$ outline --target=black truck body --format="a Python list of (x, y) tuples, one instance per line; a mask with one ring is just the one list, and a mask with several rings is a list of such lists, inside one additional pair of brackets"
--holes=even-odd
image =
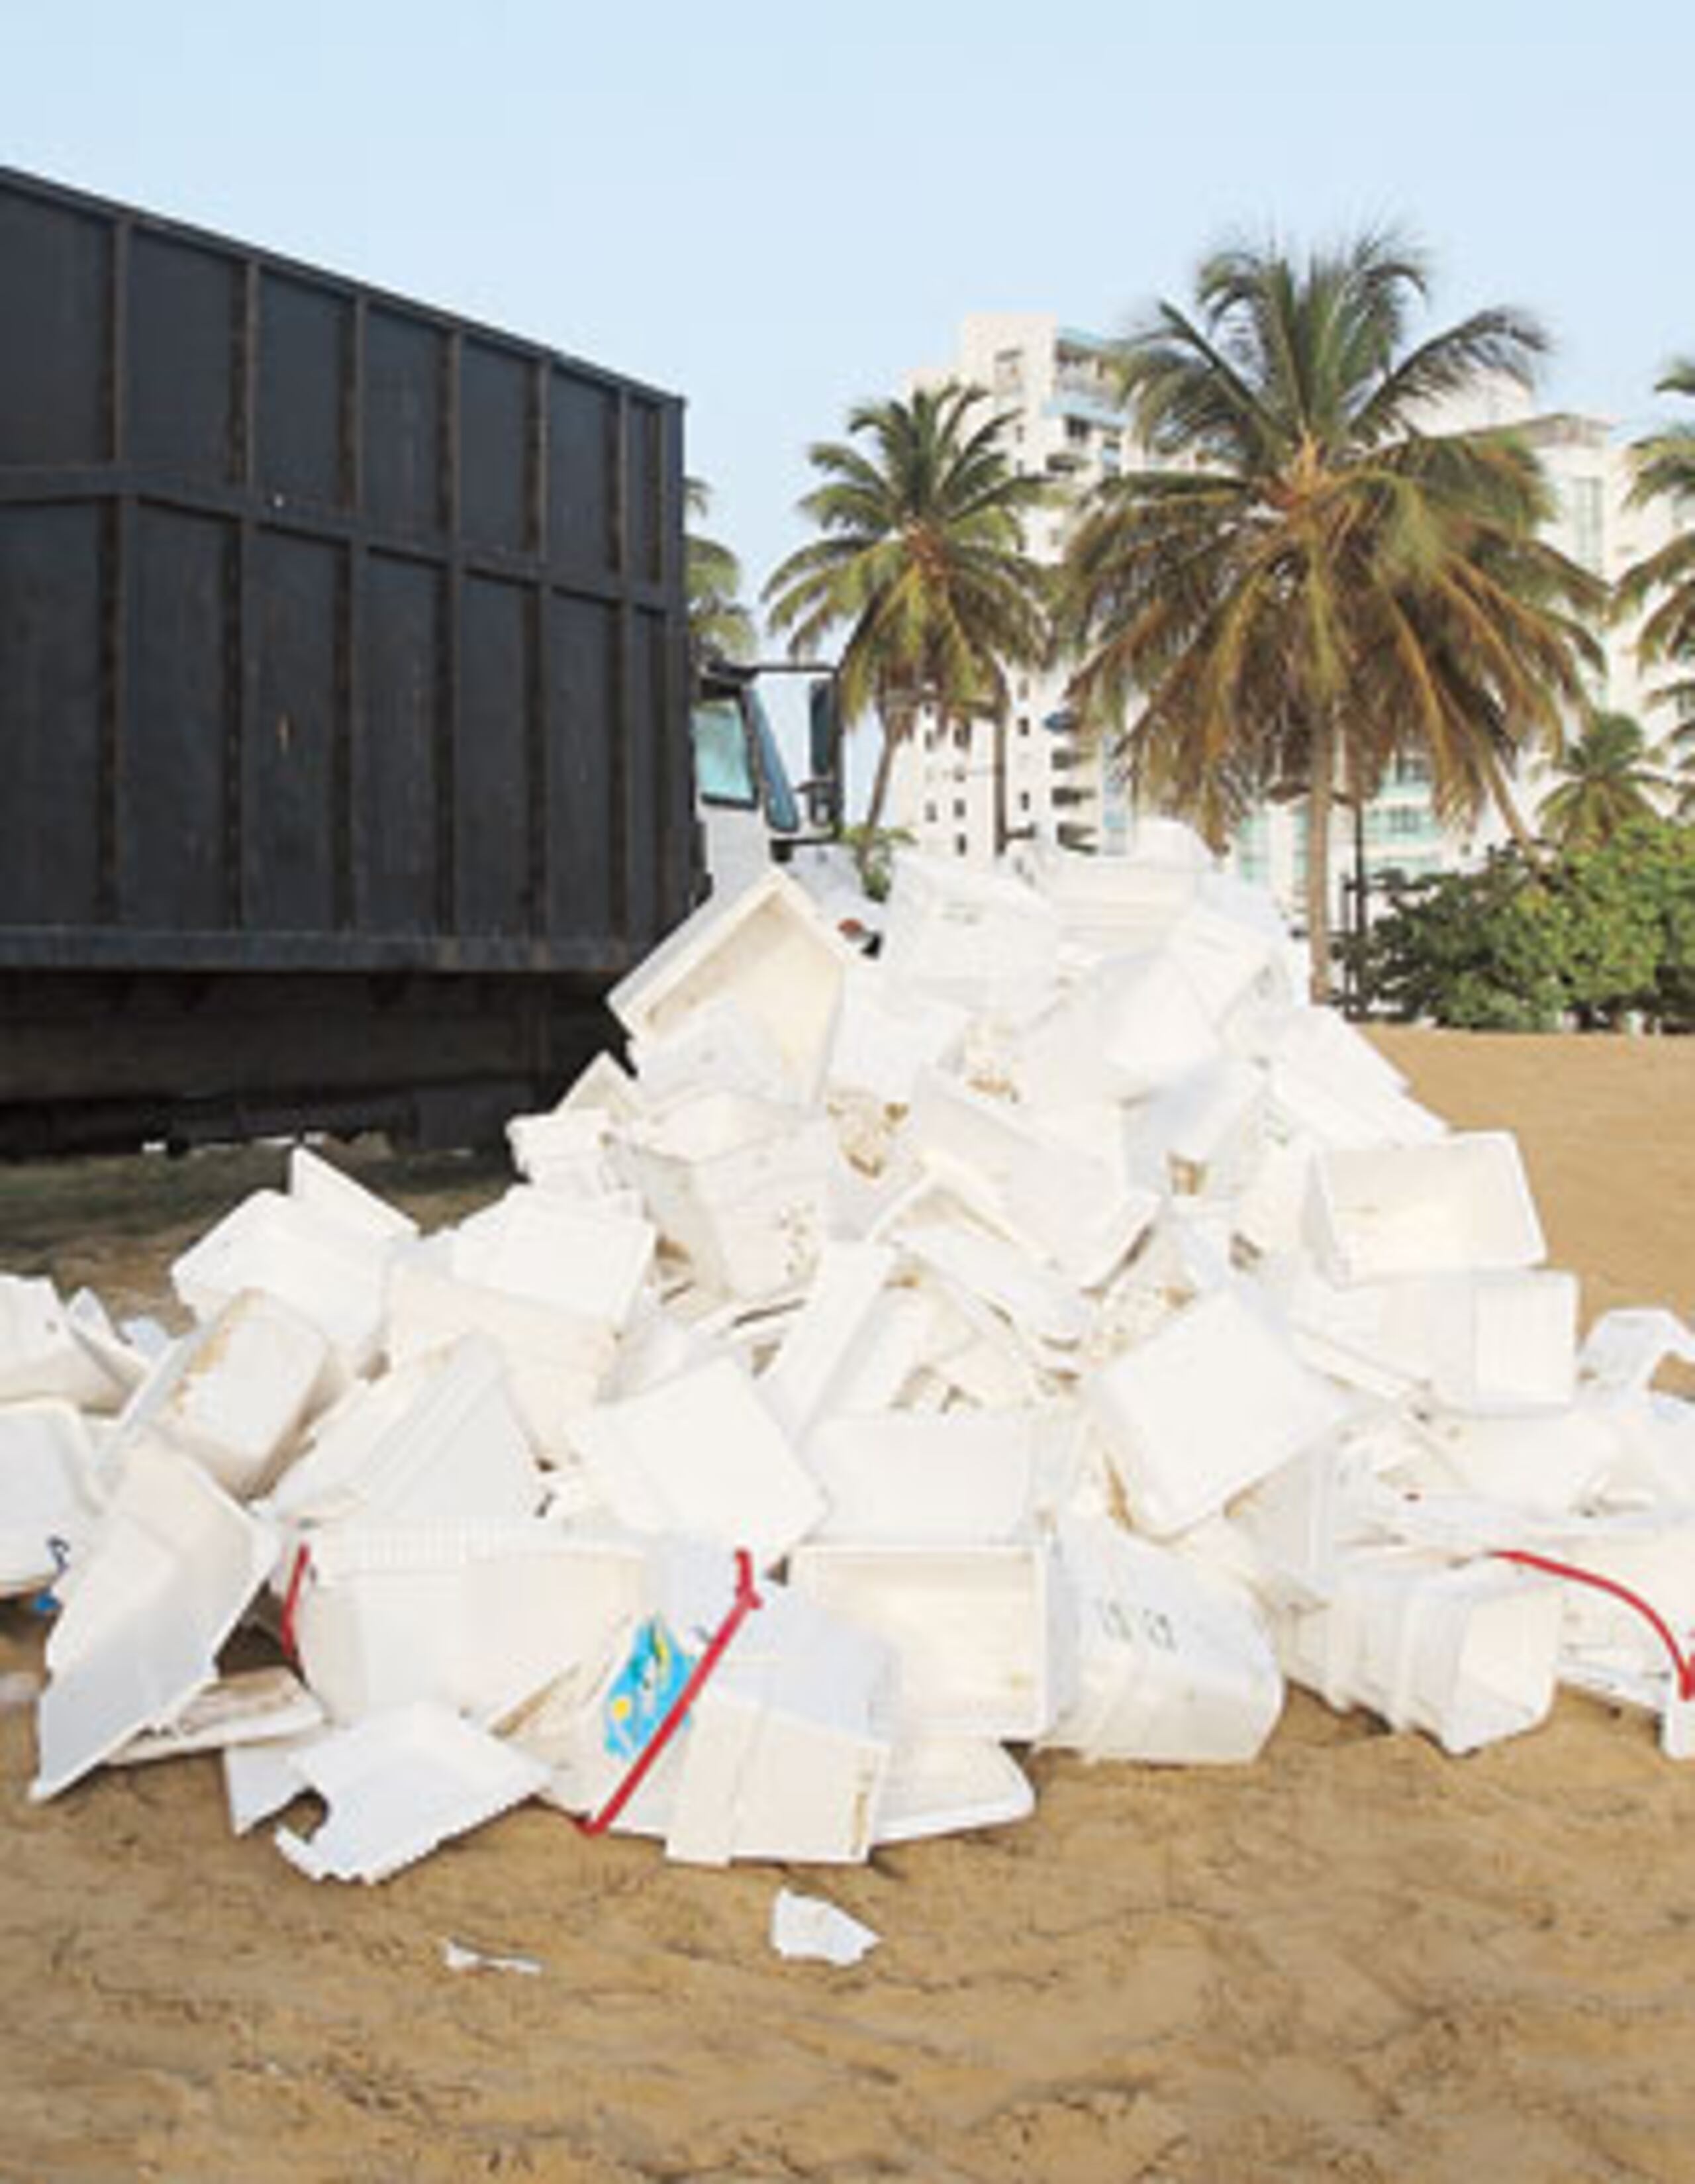
[(681, 401), (532, 344), (230, 241), (0, 170), (0, 1155), (367, 1123), (449, 1141), (557, 1087), (603, 1033), (600, 995), (689, 908), (697, 878), (689, 750)]

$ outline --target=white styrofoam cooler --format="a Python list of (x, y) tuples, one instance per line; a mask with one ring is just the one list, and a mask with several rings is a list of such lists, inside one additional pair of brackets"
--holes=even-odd
[(775, 868), (728, 900), (714, 898), (699, 908), (612, 990), (608, 1006), (637, 1039), (662, 1039), (704, 1007), (727, 1000), (768, 1035), (789, 1066), (795, 1096), (809, 1100), (820, 1089), (846, 976), (855, 957), (795, 882)]
[(1122, 1352), (1085, 1381), (1085, 1397), (1100, 1429), (1127, 1503), (1140, 1526), (1157, 1536), (1170, 1536), (1221, 1509), (1230, 1499), (1332, 1431), (1345, 1414), (1345, 1400), (1329, 1383), (1302, 1364), (1281, 1334), (1234, 1290), (1224, 1288), (1184, 1308), (1143, 1342)]
[(828, 1217), (831, 1138), (826, 1119), (801, 1108), (731, 1091), (709, 1091), (675, 1101), (632, 1136), (627, 1150), (631, 1165), (664, 1235), (686, 1252), (703, 1284), (751, 1300), (789, 1288), (810, 1275), (823, 1241)]
[(1286, 1673), (1337, 1708), (1368, 1707), (1397, 1728), (1420, 1728), (1455, 1755), (1534, 1728), (1547, 1716), (1554, 1694), (1562, 1614), (1559, 1589), (1492, 1559), (1453, 1567), (1431, 1556), (1398, 1548), (1358, 1555), (1342, 1573), (1329, 1605), (1275, 1618), (1279, 1649)]
[(797, 1549), (790, 1560), (790, 1582), (828, 1610), (883, 1637), (900, 1661), (899, 1716), (902, 1736), (1031, 1740), (1042, 1735), (1069, 1699), (1075, 1675), (1075, 1609), (1051, 1546), (1033, 1542), (968, 1546), (811, 1545)]
[(547, 1523), (386, 1528), (340, 1524), (316, 1535), (311, 1543), (308, 1580), (300, 1591), (296, 1624), (300, 1656), (312, 1687), (340, 1722), (421, 1699), (436, 1702), (493, 1724), (576, 1663), (603, 1666), (644, 1596), (644, 1557), (636, 1543), (568, 1535)]
[(1103, 1520), (1072, 1518), (1061, 1528), (1062, 1554), (1079, 1603), (1080, 1690), (1042, 1741), (1080, 1751), (1085, 1757), (1180, 1764), (1243, 1763), (1256, 1758), (1282, 1710), (1283, 1683), (1270, 1638), (1248, 1606), (1208, 1586), (1179, 1557)]
[(1546, 1256), (1545, 1243), (1515, 1138), (1508, 1131), (1456, 1134), (1423, 1144), (1320, 1150), (1311, 1165), (1307, 1214), (1308, 1240), (1331, 1278), (1343, 1284), (1412, 1275), (1514, 1271), (1538, 1265)]
[(823, 1863), (859, 1862), (875, 1841), (880, 1799), (892, 1746), (894, 1663), (887, 1646), (792, 1591), (766, 1583), (761, 1607), (747, 1618), (692, 1710), (666, 1840), (668, 1856), (687, 1862), (720, 1864), (738, 1858), (774, 1858)]

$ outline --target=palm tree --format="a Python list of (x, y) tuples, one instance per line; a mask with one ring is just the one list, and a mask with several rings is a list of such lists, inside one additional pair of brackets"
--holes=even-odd
[(1676, 756), (1676, 765), (1666, 785), (1675, 797), (1673, 816), (1680, 822), (1695, 822), (1695, 717), (1691, 718), (1672, 732), (1668, 739), (1668, 749)]
[(1540, 803), (1538, 816), (1544, 835), (1564, 850), (1594, 847), (1608, 840), (1629, 821), (1659, 816), (1658, 795), (1668, 785), (1664, 776), (1651, 765), (1645, 733), (1635, 718), (1620, 712), (1603, 711), (1595, 714), (1585, 733), (1565, 749), (1557, 765), (1559, 782)]
[[(1674, 705), (1683, 720), (1671, 741), (1685, 752), (1681, 771), (1695, 776), (1695, 523), (1688, 513), (1695, 505), (1695, 423), (1680, 422), (1643, 437), (1631, 448), (1634, 477), (1630, 503), (1640, 507), (1664, 499), (1681, 522), (1668, 543), (1626, 571), (1617, 588), (1617, 610), (1622, 614), (1637, 613), (1658, 598), (1640, 632), (1637, 649), (1642, 667), (1670, 666), (1685, 671), (1677, 681), (1654, 694), (1648, 702)], [(1676, 359), (1657, 382), (1656, 391), (1695, 398), (1695, 358)], [(1681, 793), (1681, 811), (1695, 808), (1695, 777)]]
[[(750, 660), (755, 649), (755, 631), (753, 616), (739, 598), (743, 577), (739, 560), (728, 546), (690, 527), (685, 534), (685, 581), (691, 648), (697, 663), (714, 656), (733, 660)], [(686, 514), (689, 520), (704, 521), (709, 513), (710, 489), (703, 481), (687, 477), (684, 482)]]
[(929, 707), (947, 727), (981, 716), (1004, 719), (1009, 699), (1006, 668), (1037, 660), (1047, 642), (1039, 572), (1025, 552), (1021, 517), (1047, 497), (1040, 480), (1016, 473), (1003, 449), (1004, 420), (970, 414), (986, 398), (980, 389), (952, 382), (910, 397), (858, 404), (848, 415), (849, 441), (814, 443), (808, 457), (823, 479), (798, 504), (822, 534), (789, 555), (771, 576), (764, 593), (773, 628), (787, 635), (792, 657), (819, 652), (835, 631), (846, 627), (838, 666), (842, 722), (850, 726), (875, 710), (883, 738), (864, 823), (874, 830), (881, 821), (893, 755)]
[(1329, 851), (1334, 802), (1371, 796), (1392, 759), (1418, 755), (1429, 764), (1438, 814), (1453, 822), (1495, 800), (1520, 839), (1528, 838), (1510, 794), (1510, 774), (1521, 749), (1559, 744), (1562, 706), (1581, 702), (1580, 665), (1599, 655), (1577, 616), (1599, 610), (1598, 582), (1536, 537), (1553, 507), (1534, 453), (1508, 433), (1427, 431), (1437, 406), (1500, 374), (1526, 383), (1545, 337), (1522, 314), (1493, 308), (1412, 343), (1410, 308), (1428, 292), (1424, 258), (1392, 236), (1371, 235), (1299, 264), (1275, 249), (1227, 248), (1199, 268), (1193, 315), (1166, 302), (1119, 348), (1116, 368), (1152, 466), (1103, 483), (1072, 537), (1060, 577), (1059, 635), (1079, 660), (1073, 694), (1086, 723), (1116, 740), (1139, 795), (1193, 818), (1220, 850), (1242, 817), (1267, 794), (1300, 794), (1307, 811), (1307, 916), (1315, 998), (1329, 989)]

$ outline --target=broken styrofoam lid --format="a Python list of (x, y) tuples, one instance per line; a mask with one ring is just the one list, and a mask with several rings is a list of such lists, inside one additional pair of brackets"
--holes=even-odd
[(547, 1780), (545, 1768), (442, 1707), (419, 1704), (370, 1716), (355, 1726), (308, 1743), (292, 1754), (289, 1764), (303, 1783), (329, 1803), (328, 1817), (309, 1837), (281, 1827), (275, 1839), (289, 1863), (309, 1878), (378, 1882), (415, 1862), (450, 1837), (464, 1833), (539, 1792)]
[(128, 1374), (110, 1369), (95, 1357), (80, 1331), (91, 1324), (86, 1306), (75, 1319), (62, 1304), (53, 1284), (46, 1279), (0, 1274), (0, 1403), (53, 1398), (91, 1410), (114, 1410), (121, 1402), (129, 1384)]
[(1659, 1365), (1669, 1358), (1695, 1367), (1695, 1329), (1665, 1308), (1639, 1308), (1609, 1311), (1596, 1322), (1584, 1340), (1579, 1366), (1584, 1384), (1601, 1391), (1640, 1394), (1646, 1390)]
[(97, 1486), (94, 1451), (83, 1416), (67, 1401), (44, 1400), (0, 1404), (0, 1596), (31, 1592), (53, 1582), (66, 1565), (76, 1558), (97, 1520), (102, 1500)]
[(277, 1667), (226, 1676), (197, 1695), (165, 1727), (139, 1734), (112, 1755), (112, 1764), (137, 1764), (242, 1745), (265, 1744), (304, 1737), (324, 1726), (325, 1713), (320, 1701), (288, 1669)]
[(51, 1678), (38, 1713), (38, 1772), (30, 1794), (37, 1802), (59, 1793), (143, 1730), (166, 1728), (215, 1677), (217, 1654), (276, 1563), (277, 1537), (271, 1527), (229, 1498), (194, 1462), (161, 1444), (142, 1439), (131, 1448), (117, 1490), (75, 1572), (46, 1648)]
[(822, 1961), (842, 1969), (855, 1964), (881, 1941), (877, 1933), (824, 1899), (782, 1888), (774, 1900), (770, 1925), (770, 1944), (782, 1958)]

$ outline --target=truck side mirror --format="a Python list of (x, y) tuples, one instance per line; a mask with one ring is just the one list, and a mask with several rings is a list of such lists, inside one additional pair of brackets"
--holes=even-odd
[(840, 825), (842, 809), (841, 755), (842, 738), (836, 684), (834, 677), (823, 677), (809, 685), (809, 777), (805, 788), (809, 824), (818, 831), (834, 833)]

